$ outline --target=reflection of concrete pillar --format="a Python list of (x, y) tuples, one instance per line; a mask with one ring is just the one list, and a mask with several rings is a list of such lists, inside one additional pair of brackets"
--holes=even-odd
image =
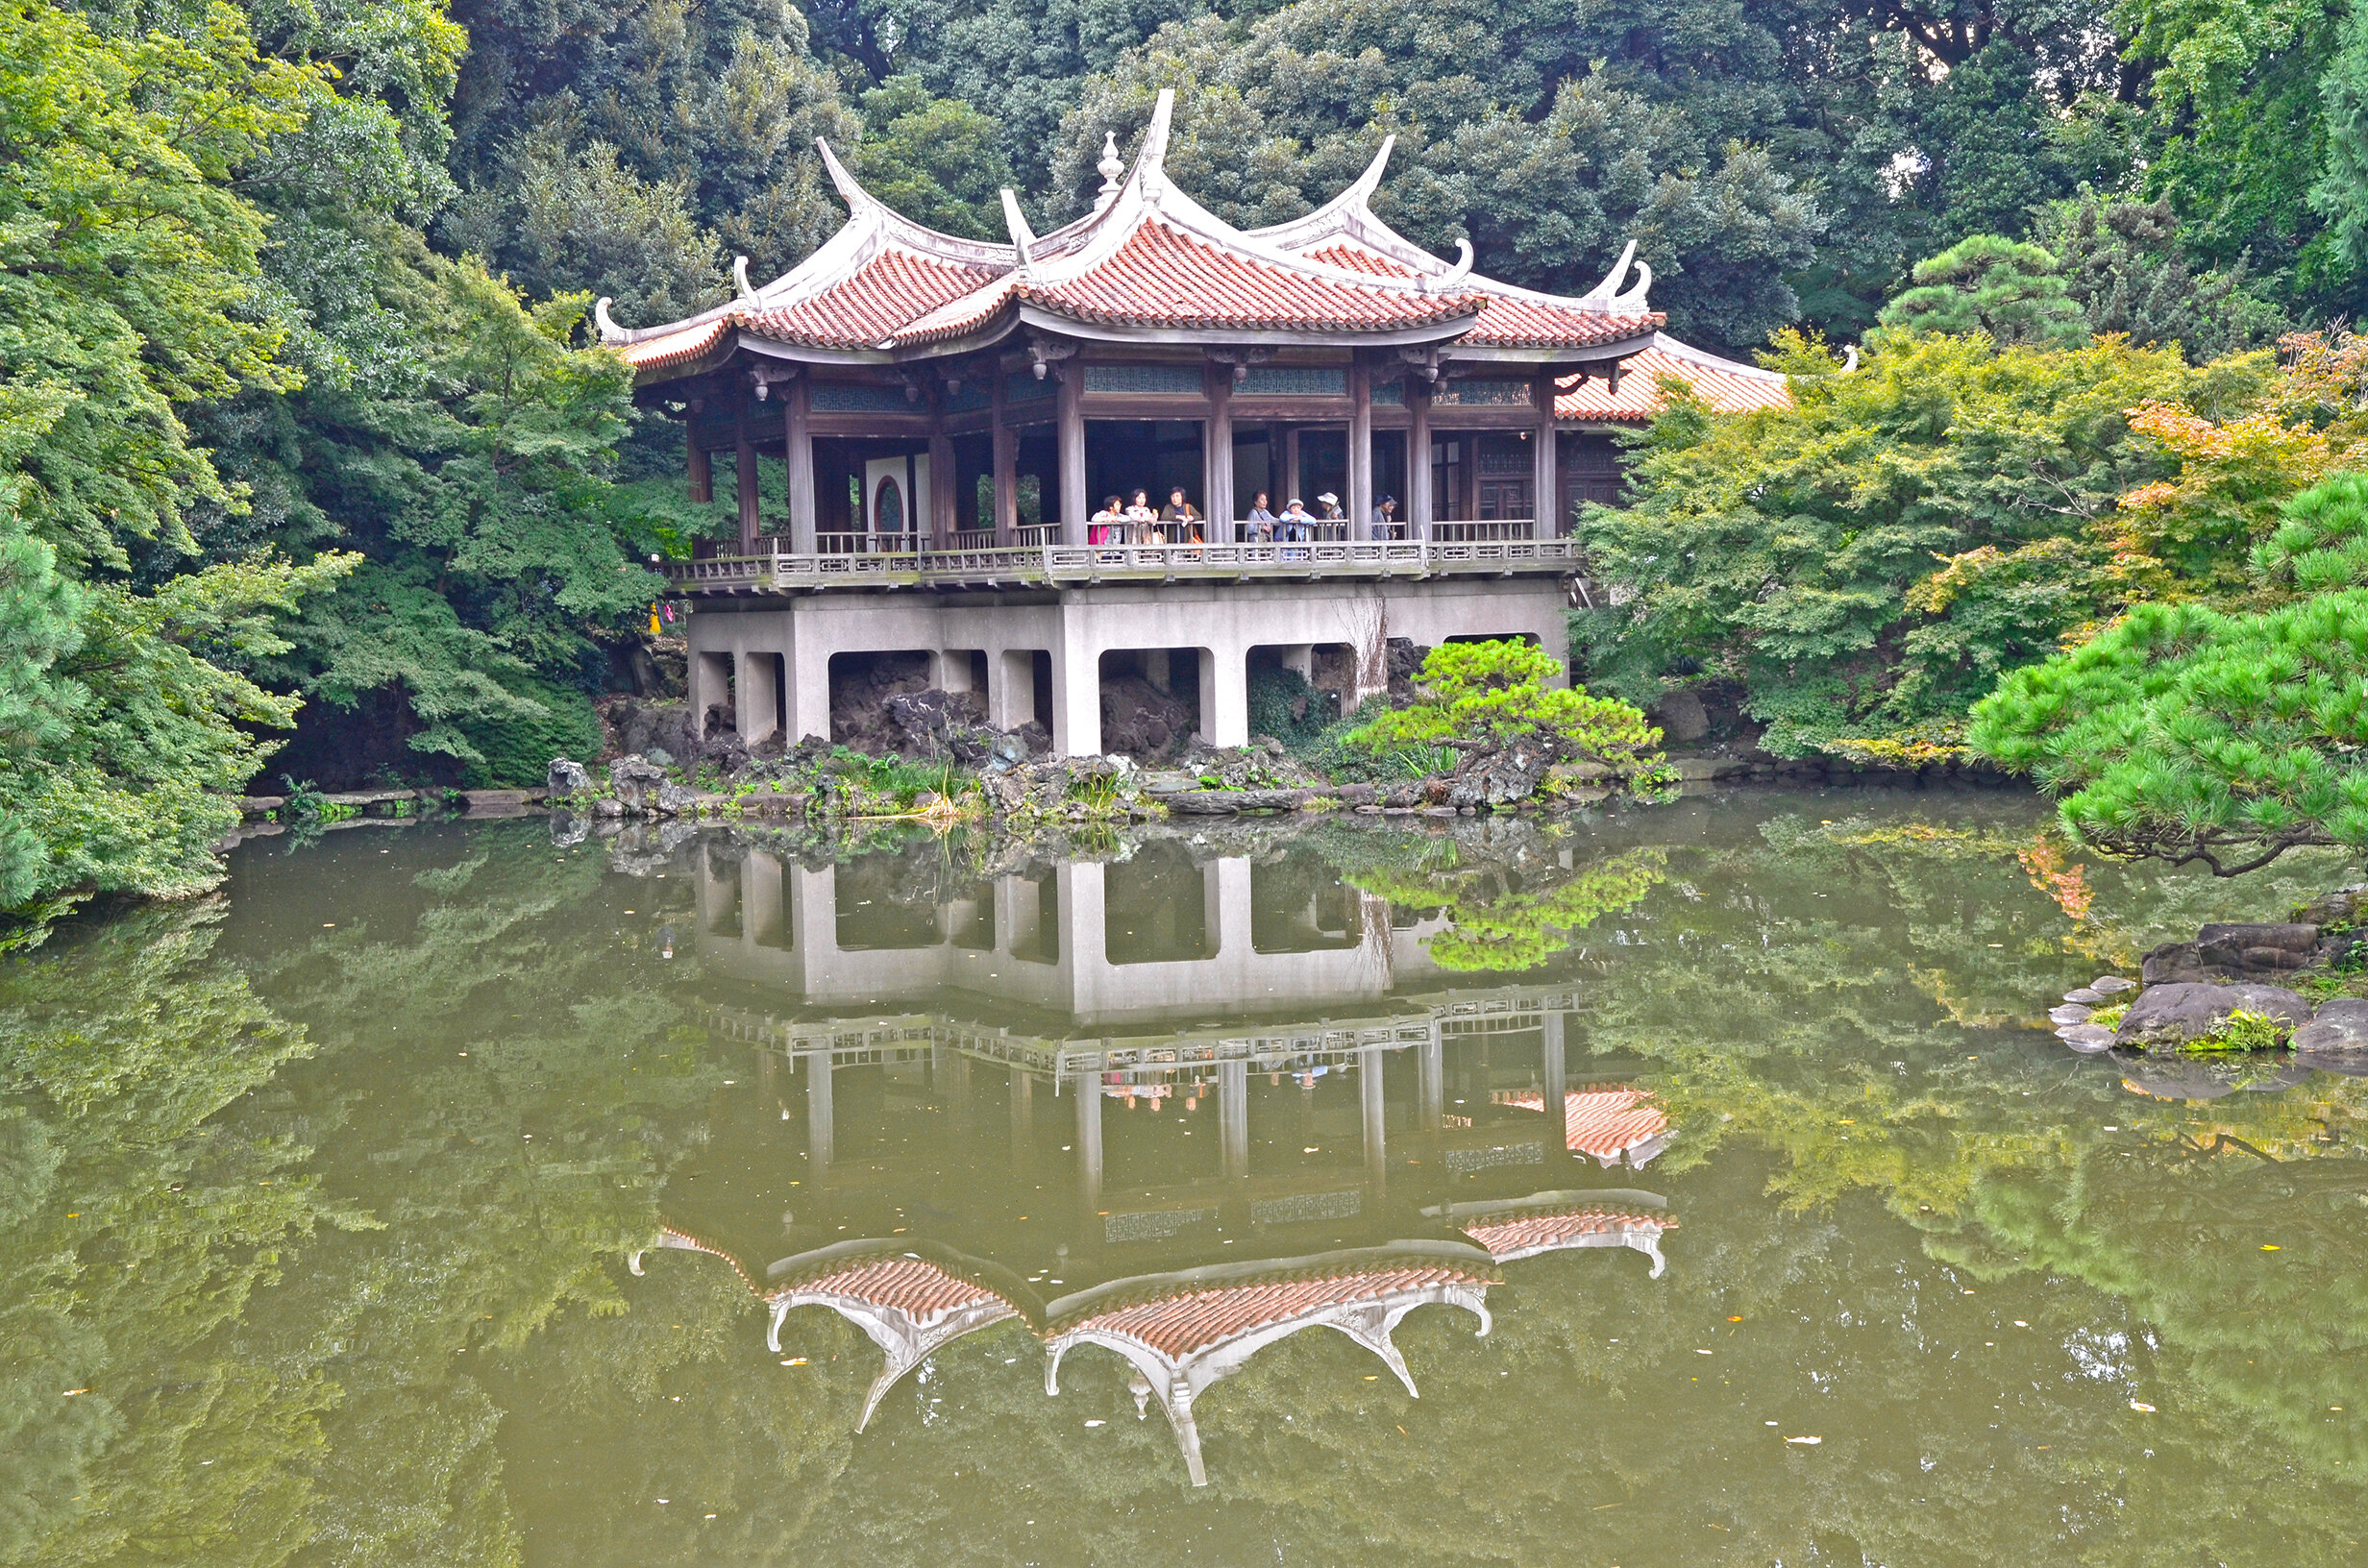
[(1434, 1017), (1429, 1026), (1429, 1037), (1418, 1049), (1419, 1085), (1418, 1093), (1418, 1119), (1420, 1127), (1427, 1133), (1437, 1133), (1443, 1123), (1443, 1044), (1442, 1024)]
[(804, 1055), (803, 1064), (807, 1076), (807, 1109), (809, 1164), (813, 1173), (819, 1175), (826, 1171), (832, 1161), (834, 1137), (831, 1063), (827, 1049)]
[(1219, 1103), (1222, 1174), (1228, 1178), (1243, 1178), (1248, 1175), (1246, 1065), (1240, 1061), (1219, 1064)]
[(1358, 1054), (1359, 1087), (1361, 1098), (1364, 1154), (1369, 1179), (1377, 1185), (1383, 1181), (1387, 1159), (1383, 1066), (1384, 1053), (1377, 1047), (1363, 1047)]
[(1024, 1069), (1016, 1066), (1009, 1068), (1008, 1086), (1010, 1140), (1013, 1166), (1017, 1172), (1024, 1172), (1032, 1164), (1033, 1143), (1032, 1077)]
[[(1078, 1073), (1073, 1081), (1076, 1103), (1075, 1155), (1082, 1217), (1090, 1221), (1098, 1210), (1102, 1180), (1102, 1095), (1098, 1073)], [(1098, 1227), (1088, 1227), (1098, 1234)]]
[(742, 944), (750, 949), (759, 946), (785, 948), (790, 945), (783, 919), (782, 900), (783, 867), (778, 857), (753, 850), (743, 858), (741, 870), (742, 908)]
[(971, 1100), (971, 1064), (969, 1058), (949, 1046), (935, 1045), (932, 1049), (933, 1072), (939, 1096), (947, 1112), (950, 1126), (957, 1132), (968, 1130)]
[(1203, 897), (1205, 929), (1208, 952), (1213, 956), (1226, 951), (1230, 943), (1236, 953), (1248, 953), (1251, 941), (1255, 869), (1246, 856), (1219, 859), (1212, 868), (1203, 868)]
[(1549, 1151), (1566, 1150), (1566, 1114), (1565, 1015), (1549, 1010), (1542, 1016), (1542, 1102), (1548, 1127), (1547, 1144)]

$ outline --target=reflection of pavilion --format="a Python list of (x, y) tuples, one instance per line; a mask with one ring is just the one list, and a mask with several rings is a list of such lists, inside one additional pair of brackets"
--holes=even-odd
[(1552, 1252), (1623, 1246), (1651, 1258), (1650, 1279), (1660, 1279), (1666, 1266), (1659, 1246), (1660, 1237), (1678, 1223), (1665, 1213), (1665, 1201), (1646, 1191), (1610, 1190), (1543, 1192), (1511, 1202), (1455, 1204), (1423, 1211), (1425, 1214), (1443, 1217), (1501, 1264)]
[(1436, 1303), (1460, 1307), (1480, 1318), (1479, 1335), (1490, 1332), (1486, 1289), (1496, 1281), (1484, 1253), (1449, 1243), (1397, 1243), (1389, 1247), (1115, 1281), (1051, 1304), (1053, 1329), (1047, 1341), (1047, 1394), (1056, 1394), (1059, 1364), (1070, 1348), (1091, 1344), (1113, 1350), (1137, 1368), (1132, 1387), (1140, 1415), (1147, 1398), (1157, 1397), (1176, 1434), (1194, 1485), (1207, 1484), (1193, 1404), (1206, 1388), (1242, 1368), (1256, 1351), (1313, 1326), (1333, 1328), (1378, 1356), (1413, 1397), (1419, 1397), (1412, 1376), (1391, 1335), (1417, 1307)]

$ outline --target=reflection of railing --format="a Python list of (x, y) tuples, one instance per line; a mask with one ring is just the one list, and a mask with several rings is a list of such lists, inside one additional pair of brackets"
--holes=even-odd
[[(860, 585), (891, 578), (919, 585), (967, 586), (1019, 582), (1073, 583), (1174, 578), (1422, 577), (1443, 575), (1571, 575), (1580, 565), (1579, 546), (1572, 540), (1516, 537), (1479, 540), (1322, 541), (1254, 544), (1074, 546), (1025, 541), (1013, 548), (851, 552), (827, 551), (809, 555), (783, 551), (674, 563), (667, 570), (676, 582), (695, 591), (763, 591)], [(825, 540), (856, 539), (859, 535), (824, 535)], [(1510, 527), (1512, 523), (1458, 526)]]

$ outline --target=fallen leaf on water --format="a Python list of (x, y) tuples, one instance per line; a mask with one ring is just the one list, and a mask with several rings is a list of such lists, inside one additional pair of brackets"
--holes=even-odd
[(2269, 1251), (2282, 1250), (2281, 1246), (2277, 1244), (2263, 1244), (2260, 1250)]
[(2129, 1403), (2131, 1409), (2137, 1411), (2149, 1413), (2155, 1412), (2156, 1409), (2153, 1405), (2133, 1400)]
[(1788, 1444), (1813, 1446), (1821, 1444), (1821, 1437), (1815, 1435), (1788, 1436), (1783, 1440)]

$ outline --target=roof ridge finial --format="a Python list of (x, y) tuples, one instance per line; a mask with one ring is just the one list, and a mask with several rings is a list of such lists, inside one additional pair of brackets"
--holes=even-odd
[(1171, 136), (1175, 96), (1173, 87), (1162, 87), (1158, 93), (1153, 113), (1137, 155), (1134, 177), (1139, 184), (1147, 184), (1153, 178), (1164, 179), (1164, 159)]
[(1121, 191), (1125, 165), (1118, 152), (1114, 130), (1105, 134), (1105, 148), (1096, 170), (1103, 176), (1104, 182), (1098, 192), (1098, 209), (1107, 207)]
[(1000, 198), (1006, 225), (1017, 255), (1021, 272), (1024, 275), (1032, 263), (1031, 250), (1036, 238), (1023, 212), (1016, 192), (1008, 186), (1000, 189)]
[(1616, 264), (1600, 282), (1578, 301), (1581, 307), (1607, 311), (1615, 309), (1621, 283), (1633, 264), (1638, 242), (1632, 237), (1627, 242)]
[(751, 298), (756, 293), (750, 282), (749, 267), (749, 257), (743, 254), (734, 257), (732, 265), (732, 275), (737, 298), (743, 300)]
[(602, 296), (595, 302), (594, 310), (595, 322), (604, 342), (616, 342), (627, 338), (627, 332), (611, 317), (609, 308), (614, 300), (608, 296)]
[(1468, 237), (1458, 237), (1459, 255), (1457, 262), (1445, 272), (1435, 279), (1418, 279), (1419, 286), (1426, 292), (1443, 292), (1460, 288), (1469, 277), (1475, 263), (1475, 254)]
[(816, 144), (833, 184), (850, 208), (852, 215), (859, 215), (879, 208), (880, 204), (859, 184), (831, 149), (826, 138), (817, 135)]

